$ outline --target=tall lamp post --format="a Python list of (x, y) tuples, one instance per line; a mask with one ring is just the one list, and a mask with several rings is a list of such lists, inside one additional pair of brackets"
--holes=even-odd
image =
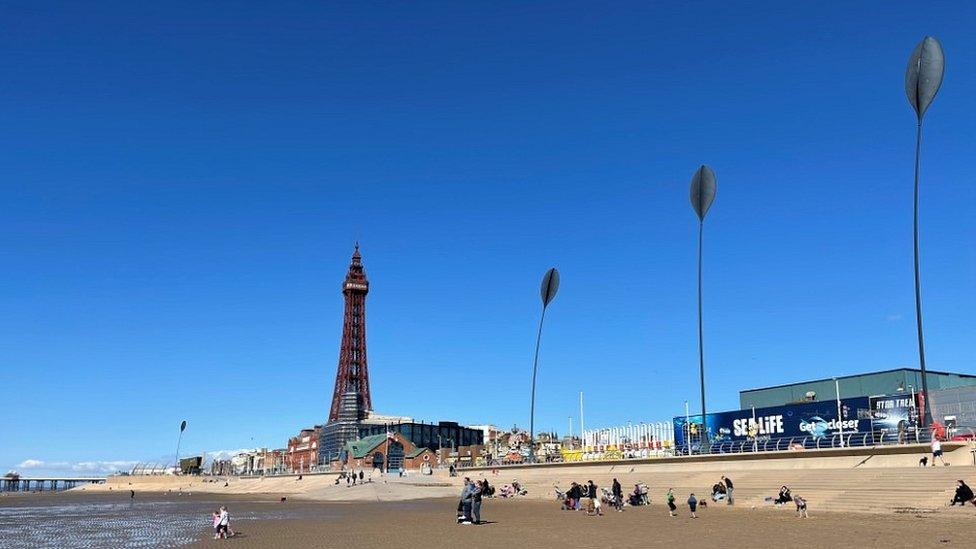
[(701, 418), (703, 435), (708, 442), (706, 414), (705, 383), (704, 376), (702, 304), (702, 259), (703, 225), (705, 216), (714, 201), (716, 193), (716, 178), (712, 169), (705, 165), (701, 165), (696, 171), (691, 181), (690, 196), (692, 205), (699, 219), (698, 258), (698, 324), (701, 402)]
[(915, 48), (910, 57), (905, 78), (906, 95), (917, 116), (914, 181), (914, 272), (916, 315), (920, 366), (922, 381), (922, 391), (924, 395), (924, 418), (922, 422), (923, 429), (931, 423), (931, 408), (927, 381), (924, 346), (920, 282), (919, 239), (919, 196), (920, 152), (923, 117), (927, 109), (935, 97), (942, 83), (945, 64), (944, 54), (941, 45), (937, 39), (927, 35)]
[(178, 443), (176, 451), (176, 470), (178, 474), (181, 470), (180, 467), (179, 454), (180, 450), (182, 435), (185, 430), (187, 426), (187, 421), (183, 420), (180, 425), (180, 431), (178, 439)]
[(546, 272), (542, 280), (540, 291), (542, 303), (542, 311), (538, 331), (533, 368), (530, 413), (529, 462), (535, 462), (534, 436), (534, 410), (538, 360), (540, 347), (542, 330), (546, 311), (549, 304), (555, 296), (558, 290), (560, 277), (557, 269), (553, 267)]

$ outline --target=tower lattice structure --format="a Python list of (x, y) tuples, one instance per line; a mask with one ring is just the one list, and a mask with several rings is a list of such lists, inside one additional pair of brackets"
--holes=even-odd
[(329, 422), (362, 420), (368, 411), (372, 410), (367, 360), (365, 303), (369, 287), (357, 242), (348, 271), (343, 283), (344, 307), (343, 327), (335, 386), (330, 411)]

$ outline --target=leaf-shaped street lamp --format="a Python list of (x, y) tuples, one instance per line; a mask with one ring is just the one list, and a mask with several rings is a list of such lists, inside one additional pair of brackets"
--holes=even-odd
[(945, 64), (944, 53), (940, 43), (935, 37), (927, 36), (915, 48), (910, 57), (905, 78), (906, 94), (910, 103), (915, 111), (920, 125), (926, 111), (935, 97), (943, 81)]
[(690, 194), (691, 203), (699, 219), (698, 260), (698, 321), (700, 372), (701, 411), (702, 430), (707, 441), (708, 434), (705, 428), (706, 420), (706, 408), (704, 370), (703, 345), (702, 296), (702, 257), (703, 225), (704, 219), (715, 198), (716, 192), (716, 178), (714, 172), (707, 165), (701, 165), (696, 171), (691, 181)]
[(176, 469), (177, 475), (180, 471), (180, 466), (179, 455), (182, 435), (185, 430), (187, 426), (187, 421), (183, 420), (180, 425), (180, 431), (178, 439), (178, 443), (176, 453)]
[(931, 423), (931, 409), (927, 383), (922, 318), (919, 255), (919, 198), (920, 148), (923, 117), (940, 88), (943, 80), (945, 64), (944, 54), (940, 42), (935, 38), (927, 35), (916, 47), (910, 57), (905, 78), (906, 95), (917, 116), (914, 182), (914, 270), (916, 315), (920, 366), (922, 381), (922, 390), (924, 394), (924, 410), (923, 427)]
[(538, 360), (540, 347), (543, 324), (547, 307), (554, 298), (558, 290), (560, 278), (557, 269), (553, 267), (546, 272), (542, 280), (540, 292), (543, 307), (538, 330), (533, 369), (531, 395), (530, 418), (529, 459), (531, 462), (535, 462), (534, 439), (534, 410)]

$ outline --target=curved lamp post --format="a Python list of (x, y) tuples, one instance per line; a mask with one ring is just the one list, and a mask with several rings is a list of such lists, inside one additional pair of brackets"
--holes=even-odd
[(696, 171), (691, 181), (690, 196), (692, 205), (699, 219), (698, 260), (698, 321), (699, 343), (700, 375), (701, 403), (701, 412), (702, 430), (707, 441), (708, 435), (706, 427), (706, 410), (703, 347), (702, 307), (702, 256), (703, 224), (705, 216), (714, 201), (716, 193), (716, 178), (714, 172), (707, 165), (701, 165)]
[(187, 421), (183, 420), (180, 425), (180, 433), (178, 439), (178, 443), (176, 453), (176, 464), (177, 474), (180, 470), (180, 466), (179, 455), (182, 435), (185, 430), (187, 426)]
[(915, 48), (910, 57), (905, 78), (906, 95), (917, 116), (914, 182), (914, 273), (916, 314), (922, 390), (924, 394), (924, 411), (923, 428), (931, 423), (931, 409), (927, 381), (924, 346), (921, 301), (919, 256), (919, 192), (920, 154), (922, 123), (925, 112), (935, 97), (942, 83), (945, 63), (944, 55), (940, 42), (935, 38), (927, 35)]
[(542, 280), (540, 292), (543, 307), (538, 330), (534, 362), (533, 366), (530, 419), (529, 458), (531, 463), (535, 461), (534, 442), (534, 415), (535, 393), (538, 361), (541, 339), (542, 329), (546, 311), (549, 304), (555, 296), (558, 290), (560, 277), (557, 269), (553, 267), (546, 272)]

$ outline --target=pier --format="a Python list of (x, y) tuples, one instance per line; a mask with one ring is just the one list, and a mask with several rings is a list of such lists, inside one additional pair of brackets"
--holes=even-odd
[(49, 491), (65, 490), (70, 489), (82, 484), (102, 484), (106, 482), (106, 477), (23, 477), (16, 475), (10, 475), (0, 478), (0, 492), (16, 492)]

